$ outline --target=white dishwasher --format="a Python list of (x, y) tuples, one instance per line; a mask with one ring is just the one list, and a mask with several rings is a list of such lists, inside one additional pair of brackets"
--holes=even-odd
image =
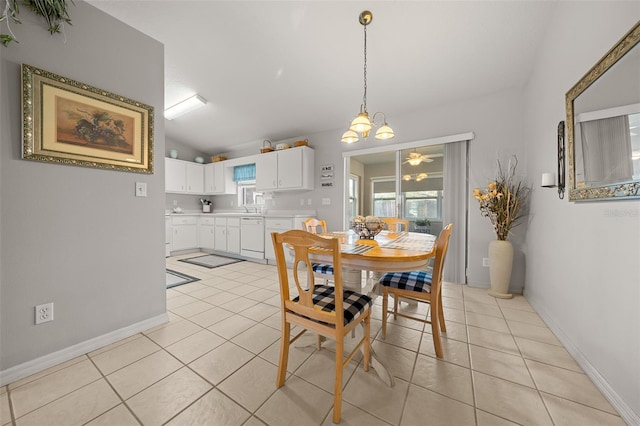
[(261, 217), (241, 217), (241, 255), (250, 258), (264, 259), (264, 250), (265, 246), (264, 241), (264, 219)]

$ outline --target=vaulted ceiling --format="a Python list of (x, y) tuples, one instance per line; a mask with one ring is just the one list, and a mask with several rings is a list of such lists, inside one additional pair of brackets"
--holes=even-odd
[(392, 127), (394, 118), (412, 112), (525, 85), (556, 1), (374, 1), (365, 3), (353, 1), (142, 1), (88, 0), (96, 7), (165, 44), (165, 106), (170, 106), (196, 93), (208, 100), (206, 107), (174, 120), (165, 122), (167, 137), (212, 154), (228, 150), (234, 146), (268, 139), (279, 141), (325, 130), (344, 129), (359, 110), (363, 100), (363, 28), (358, 21), (359, 13), (366, 9), (373, 13), (373, 21), (367, 28), (367, 103), (369, 112), (383, 111)]

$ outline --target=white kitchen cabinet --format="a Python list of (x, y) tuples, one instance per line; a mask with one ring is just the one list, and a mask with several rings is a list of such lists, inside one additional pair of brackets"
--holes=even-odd
[(271, 233), (276, 232), (281, 233), (291, 229), (293, 229), (293, 218), (265, 218), (265, 249), (264, 253), (266, 261), (271, 261), (275, 263), (275, 255)]
[(170, 158), (165, 158), (165, 192), (174, 193), (199, 194), (204, 194), (204, 165)]
[(205, 194), (209, 195), (222, 194), (235, 194), (237, 191), (237, 187), (233, 179), (233, 167), (225, 165), (225, 162), (217, 162), (206, 164), (204, 167)]
[(219, 217), (215, 217), (214, 243), (216, 251), (222, 251), (232, 253), (239, 254), (241, 250), (240, 243), (240, 217)]
[(169, 158), (165, 158), (165, 192), (178, 193), (184, 193), (186, 190), (186, 167), (184, 161)]
[(206, 217), (200, 216), (198, 226), (198, 230), (199, 248), (213, 250), (215, 249), (215, 217)]
[(169, 216), (165, 216), (165, 257), (169, 257), (170, 255), (171, 250), (172, 234), (172, 230), (171, 219)]
[(186, 184), (186, 193), (193, 194), (204, 194), (204, 165), (197, 163), (185, 162)]
[(223, 217), (215, 217), (214, 242), (214, 246), (216, 250), (221, 251), (227, 251), (227, 218)]
[(227, 218), (227, 252), (233, 253), (240, 254), (241, 250), (241, 237), (240, 222), (240, 218), (236, 217), (231, 218)]
[(260, 155), (256, 164), (256, 189), (259, 191), (279, 191), (302, 190), (312, 190), (314, 186), (314, 150), (305, 146), (282, 150)]
[(189, 249), (194, 249), (198, 247), (197, 224), (197, 216), (172, 216), (171, 220), (172, 230), (172, 234), (171, 251), (177, 251)]

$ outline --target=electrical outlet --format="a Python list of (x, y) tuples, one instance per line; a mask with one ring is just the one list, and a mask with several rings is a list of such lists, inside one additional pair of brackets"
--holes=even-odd
[(178, 201), (177, 200), (173, 200), (173, 205), (174, 207), (178, 205)]
[(312, 199), (308, 199), (307, 201), (307, 205), (310, 206), (312, 205)]
[(487, 258), (483, 258), (482, 261), (482, 266), (485, 267), (489, 267), (489, 259)]
[(54, 305), (53, 302), (45, 304), (35, 306), (35, 323), (36, 325), (54, 320), (54, 313), (53, 309)]

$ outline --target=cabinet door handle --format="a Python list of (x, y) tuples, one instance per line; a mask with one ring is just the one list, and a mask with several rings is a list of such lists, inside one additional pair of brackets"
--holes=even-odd
[(273, 186), (276, 187), (277, 185), (277, 183), (274, 179), (273, 184)]
[(279, 186), (282, 186), (282, 180), (279, 180), (278, 183)]

